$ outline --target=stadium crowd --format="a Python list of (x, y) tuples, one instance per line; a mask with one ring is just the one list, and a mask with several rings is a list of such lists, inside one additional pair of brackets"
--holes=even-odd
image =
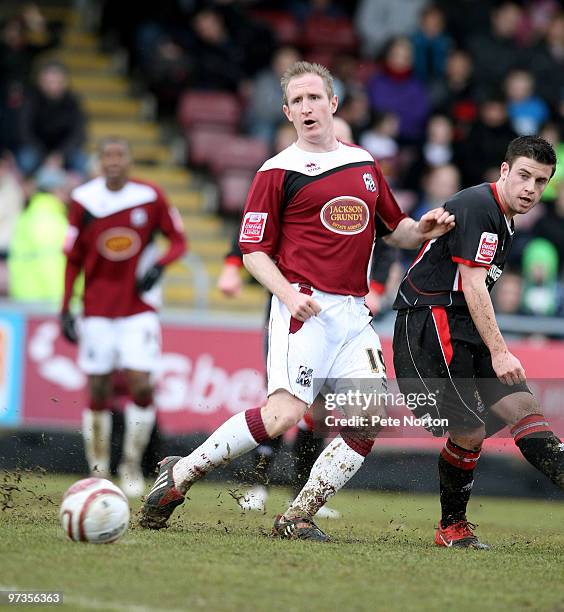
[[(239, 158), (263, 160), (274, 145), (281, 126), (279, 77), (287, 67), (300, 58), (327, 64), (335, 76), (340, 105), (337, 113), (351, 125), (354, 139), (378, 160), (402, 207), (416, 219), (462, 187), (495, 179), (508, 142), (517, 135), (540, 134), (555, 145), (560, 163), (538, 209), (518, 222), (519, 231), (508, 266), (495, 295), (496, 309), (502, 313), (564, 316), (564, 20), (564, 7), (555, 0), (494, 1), (364, 0), (223, 1), (165, 0), (157, 4), (141, 0), (131, 12), (129, 3), (106, 1), (101, 3), (98, 26), (103, 48), (109, 52), (126, 52), (128, 73), (142, 92), (150, 92), (156, 100), (158, 117), (187, 139), (187, 163), (208, 170), (209, 178), (234, 190), (233, 177), (242, 178), (237, 184), (244, 193), (256, 168), (237, 168), (195, 160), (198, 132), (211, 142), (219, 127), (190, 122), (190, 95), (200, 91), (225, 95), (236, 104), (232, 123), (226, 128), (226, 115), (220, 116), (221, 138), (232, 138), (251, 152)], [(37, 6), (29, 4), (0, 25), (0, 258), (13, 258), (13, 270), (21, 270), (23, 260), (31, 261), (24, 225), (43, 205), (60, 219), (60, 207), (53, 206), (53, 198), (63, 203), (70, 188), (88, 178), (89, 168), (85, 150), (87, 119), (78, 97), (69, 88), (66, 67), (55, 61), (42, 61), (41, 52), (57, 46), (60, 31), (45, 20)], [(231, 203), (222, 209), (225, 214), (233, 213), (244, 201), (231, 198)], [(398, 270), (408, 262), (413, 253), (396, 253)], [(382, 303), (395, 294), (396, 286), (389, 287)], [(15, 299), (32, 299), (37, 296), (16, 294)]]

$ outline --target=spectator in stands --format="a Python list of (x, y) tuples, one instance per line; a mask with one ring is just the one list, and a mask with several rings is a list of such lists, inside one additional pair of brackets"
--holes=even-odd
[(425, 125), (430, 109), (429, 97), (425, 86), (413, 73), (413, 47), (408, 38), (398, 37), (391, 41), (385, 52), (382, 71), (373, 76), (367, 83), (367, 89), (371, 107), (373, 111), (387, 111), (396, 113), (400, 121), (399, 138), (401, 144), (410, 144), (416, 142), (423, 136)]
[(358, 142), (361, 133), (369, 127), (371, 123), (371, 114), (368, 96), (364, 88), (354, 88), (349, 91), (347, 95), (340, 103), (338, 114), (342, 119), (348, 123), (352, 131), (354, 142)]
[(221, 13), (214, 8), (204, 8), (196, 13), (192, 20), (192, 27), (194, 38), (190, 53), (194, 67), (194, 74), (193, 87), (199, 89), (222, 90), (236, 92), (243, 77), (244, 51), (236, 42), (230, 34)]
[(418, 220), (428, 211), (442, 206), (452, 195), (460, 190), (460, 173), (457, 167), (452, 164), (446, 163), (446, 164), (430, 167), (423, 177), (421, 183), (422, 191), (422, 195), (415, 207), (410, 214), (414, 219)]
[(282, 97), (280, 87), (280, 79), (287, 69), (300, 59), (298, 51), (292, 47), (281, 47), (276, 51), (268, 68), (258, 73), (256, 77), (252, 80), (245, 94), (249, 101), (245, 115), (245, 122), (249, 134), (263, 139), (271, 145), (273, 141), (275, 130), (280, 121), (280, 108), (282, 104)]
[(383, 112), (381, 113), (374, 113), (373, 123), (368, 130), (362, 132), (359, 141), (360, 146), (368, 150), (370, 153), (380, 164), (382, 171), (388, 182), (393, 184), (398, 175), (400, 162), (399, 155), (399, 146), (397, 140), (399, 132), (399, 119), (393, 112)]
[(288, 4), (291, 12), (299, 23), (303, 23), (309, 19), (314, 19), (318, 17), (326, 17), (333, 18), (346, 17), (346, 13), (336, 0), (294, 0)]
[(531, 232), (534, 236), (543, 238), (551, 242), (557, 250), (560, 269), (560, 273), (563, 273), (564, 256), (564, 183), (561, 182), (558, 186), (557, 197), (553, 204), (545, 203), (545, 214), (538, 219)]
[(429, 119), (427, 126), (425, 140), (417, 148), (414, 159), (406, 173), (404, 181), (404, 187), (417, 191), (420, 189), (422, 176), (426, 173), (428, 169), (443, 166), (447, 164), (453, 163), (455, 156), (453, 137), (454, 132), (452, 121), (445, 115), (436, 114)]
[(56, 41), (56, 36), (48, 27), (40, 12), (35, 5), (27, 5), (20, 16), (9, 19), (2, 25), (0, 36), (0, 149), (7, 148), (15, 153), (19, 142), (18, 122), (33, 61), (38, 54), (54, 45)]
[(535, 83), (534, 78), (530, 71), (523, 69), (514, 69), (507, 76), (505, 80), (505, 92), (508, 104), (508, 115), (513, 129), (519, 135), (537, 134), (542, 124), (548, 120), (550, 113), (546, 102), (535, 93)]
[(169, 36), (164, 36), (157, 42), (154, 51), (144, 64), (143, 69), (148, 89), (155, 97), (157, 102), (157, 112), (160, 117), (168, 117), (174, 115), (179, 96), (188, 86), (193, 69), (190, 58), (184, 49)]
[(544, 125), (540, 131), (539, 135), (547, 140), (554, 147), (557, 157), (557, 164), (555, 173), (543, 194), (542, 201), (553, 201), (557, 198), (560, 185), (564, 183), (564, 143), (561, 138), (561, 132), (557, 123), (549, 122)]
[(447, 60), (445, 78), (432, 84), (430, 88), (431, 103), (434, 110), (450, 117), (454, 123), (454, 140), (461, 140), (466, 136), (472, 123), (476, 119), (478, 108), (475, 99), (475, 86), (473, 78), (473, 65), (471, 57), (466, 51), (459, 49), (451, 51)]
[(17, 155), (19, 166), (25, 174), (30, 175), (48, 158), (51, 164), (55, 162), (61, 166), (80, 174), (86, 174), (87, 166), (87, 158), (82, 148), (85, 142), (85, 116), (79, 100), (69, 88), (67, 68), (57, 61), (49, 61), (40, 68), (37, 79), (37, 87), (25, 101), (21, 118), (21, 146)]
[(535, 238), (524, 248), (523, 255), (522, 273), (523, 279), (522, 304), (523, 312), (527, 314), (546, 316), (554, 316), (562, 314), (562, 287), (558, 281), (558, 271), (559, 263), (558, 252), (552, 243), (542, 238)]
[(492, 293), (492, 297), (496, 313), (512, 315), (515, 314), (522, 314), (521, 309), (522, 277), (518, 274), (505, 270), (502, 276), (496, 284)]
[(419, 16), (423, 8), (428, 4), (428, 0), (403, 0), (399, 2), (395, 0), (359, 0), (354, 18), (355, 28), (361, 40), (362, 46), (361, 51), (365, 57), (374, 57), (379, 55), (390, 38), (398, 36), (409, 36), (417, 27)]
[(17, 220), (23, 208), (24, 200), (24, 194), (18, 180), (16, 171), (10, 154), (5, 150), (0, 156), (0, 260), (5, 260), (7, 256), (9, 246)]
[(492, 96), (481, 103), (479, 109), (479, 117), (477, 121), (472, 127), (466, 139), (459, 144), (459, 165), (463, 175), (463, 185), (477, 184), (487, 180), (493, 180), (498, 174), (498, 161), (504, 157), (507, 145), (516, 135), (508, 120), (506, 104), (502, 96)]
[(471, 31), (468, 40), (468, 48), (474, 60), (475, 72), (480, 92), (484, 95), (490, 95), (492, 91), (496, 89), (510, 70), (521, 65), (526, 65), (527, 58), (525, 53), (517, 44), (517, 39), (523, 16), (522, 8), (514, 1), (504, 1), (492, 11), (489, 31)]
[(446, 24), (444, 15), (441, 9), (435, 5), (429, 5), (423, 9), (419, 21), (419, 27), (411, 36), (414, 52), (414, 72), (421, 81), (430, 84), (437, 81), (441, 82), (444, 78), (449, 51), (453, 47), (453, 42), (446, 30)]
[(562, 9), (551, 19), (544, 37), (531, 51), (528, 64), (536, 79), (538, 93), (553, 109), (557, 108), (564, 89), (564, 72), (562, 68), (564, 61), (564, 13)]
[(30, 302), (47, 302), (53, 304), (59, 303), (63, 296), (64, 284), (65, 257), (63, 253), (63, 246), (68, 224), (65, 202), (68, 196), (67, 177), (62, 168), (44, 167), (38, 173), (36, 179), (37, 191), (30, 199), (28, 205), (17, 220), (9, 249), (8, 262), (9, 284), (9, 296), (15, 300)]

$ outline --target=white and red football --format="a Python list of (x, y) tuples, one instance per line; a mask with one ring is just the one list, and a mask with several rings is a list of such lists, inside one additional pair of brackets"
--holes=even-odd
[(77, 542), (104, 543), (116, 542), (127, 530), (130, 513), (129, 505), (126, 497), (119, 487), (106, 479), (92, 477), (80, 480), (73, 484), (64, 494), (59, 515), (63, 529), (70, 539)]

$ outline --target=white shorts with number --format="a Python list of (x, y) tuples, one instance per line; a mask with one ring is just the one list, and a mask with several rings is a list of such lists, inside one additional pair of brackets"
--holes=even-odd
[(154, 372), (160, 356), (161, 342), (161, 331), (158, 316), (155, 312), (145, 312), (131, 316), (112, 319), (101, 317), (85, 317), (80, 323), (79, 329), (80, 333), (78, 364), (87, 375), (101, 375), (109, 373), (116, 369), (129, 369), (144, 372)]
[(330, 294), (313, 289), (312, 297), (322, 309), (319, 315), (312, 317), (303, 323), (291, 318), (288, 309), (273, 295), (269, 331), (269, 348), (267, 361), (268, 395), (279, 389), (284, 389), (308, 404), (312, 403), (320, 391), (345, 392), (353, 385), (376, 391), (382, 390), (385, 384), (385, 374), (380, 339), (371, 325), (371, 316), (363, 298)]

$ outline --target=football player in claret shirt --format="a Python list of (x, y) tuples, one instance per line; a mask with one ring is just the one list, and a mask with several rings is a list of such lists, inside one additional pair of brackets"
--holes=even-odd
[[(444, 209), (456, 216), (456, 228), (448, 235), (426, 242), (408, 270), (400, 286), (394, 306), (398, 311), (393, 342), (395, 372), (403, 394), (439, 392), (435, 402), (426, 402), (415, 410), (416, 417), (429, 420), (428, 429), (436, 436), (450, 435), (439, 457), (440, 497), (442, 514), (434, 541), (440, 546), (488, 548), (473, 532), (474, 526), (466, 520), (466, 509), (472, 490), (474, 473), (484, 438), (508, 426), (516, 444), (525, 459), (560, 487), (564, 487), (564, 447), (552, 431), (536, 400), (527, 386), (523, 367), (507, 346), (497, 324), (489, 292), (501, 275), (513, 240), (515, 215), (528, 213), (538, 202), (556, 167), (556, 154), (548, 142), (536, 136), (522, 136), (510, 142), (497, 182), (482, 184), (460, 191), (445, 203)], [(449, 427), (435, 426), (430, 420), (447, 419)]]
[[(144, 493), (144, 482), (141, 470), (141, 459), (149, 441), (155, 422), (152, 375), (160, 355), (160, 326), (156, 310), (160, 304), (160, 289), (158, 282), (165, 266), (183, 255), (187, 247), (181, 218), (177, 210), (170, 207), (160, 188), (146, 182), (128, 178), (131, 162), (129, 143), (122, 138), (107, 138), (101, 144), (99, 150), (102, 175), (76, 188), (71, 195), (68, 233), (65, 246), (67, 261), (61, 319), (62, 332), (66, 339), (79, 344), (79, 365), (89, 377), (89, 406), (83, 413), (82, 427), (86, 456), (92, 475), (107, 476), (109, 471), (111, 428), (110, 404), (112, 392), (111, 373), (118, 369), (124, 370), (131, 398), (125, 409), (125, 428), (122, 457), (119, 472), (123, 491), (133, 498)], [(83, 315), (80, 326), (75, 326), (75, 320), (69, 309), (74, 282), (82, 269), (84, 273)], [(156, 233), (162, 233), (169, 241), (168, 250), (160, 256), (154, 241)]]
[[(330, 72), (321, 65), (298, 61), (282, 76), (283, 112), (297, 131), (297, 141), (263, 164), (256, 175), (247, 198), (239, 239), (246, 269), (273, 294), (269, 330), (269, 350), (267, 362), (268, 396), (265, 406), (249, 409), (230, 418), (188, 457), (170, 457), (163, 460), (157, 480), (147, 496), (142, 512), (141, 525), (155, 530), (165, 526), (175, 507), (182, 503), (191, 485), (211, 470), (251, 450), (268, 439), (278, 437), (298, 423), (327, 381), (330, 392), (347, 391), (348, 383), (358, 381), (375, 400), (364, 412), (369, 423), (384, 410), (378, 401), (385, 389), (385, 371), (380, 360), (381, 346), (363, 297), (368, 293), (367, 272), (376, 233), (407, 249), (448, 232), (454, 225), (454, 217), (440, 209), (426, 213), (418, 223), (406, 217), (399, 208), (376, 162), (366, 150), (337, 141), (332, 120), (338, 104)], [(327, 541), (329, 537), (314, 524), (313, 517), (321, 506), (355, 474), (372, 448), (377, 429), (370, 426), (343, 430), (319, 456), (304, 487), (283, 515), (277, 516), (272, 533), (281, 538)], [(346, 413), (356, 410), (354, 406), (345, 406)]]

